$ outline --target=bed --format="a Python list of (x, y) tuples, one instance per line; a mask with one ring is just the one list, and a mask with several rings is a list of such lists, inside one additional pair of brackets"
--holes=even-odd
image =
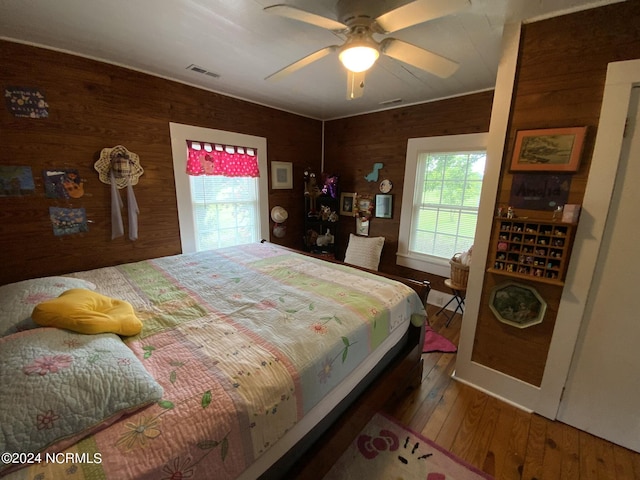
[[(426, 316), (418, 282), (414, 284), (314, 258), (266, 242), (212, 251), (173, 256), (67, 275), (30, 280), (0, 287), (0, 452), (14, 452), (12, 457), (1, 457), (0, 474), (12, 479), (167, 478), (255, 479), (280, 477), (304, 464), (317, 474), (304, 451), (313, 446), (320, 463), (326, 463), (327, 434), (343, 442), (356, 434), (357, 423), (345, 423), (343, 413), (361, 403), (367, 389), (391, 392), (375, 378), (385, 374), (396, 386), (421, 369), (420, 350)], [(128, 337), (111, 333), (87, 334), (34, 324), (29, 315), (35, 305), (72, 290), (91, 291), (130, 303), (143, 325), (141, 333)], [(339, 442), (329, 449), (342, 451)]]

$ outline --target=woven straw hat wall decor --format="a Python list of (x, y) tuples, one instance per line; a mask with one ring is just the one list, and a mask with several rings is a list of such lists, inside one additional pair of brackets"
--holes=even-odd
[(112, 229), (112, 240), (125, 234), (121, 211), (123, 203), (118, 190), (127, 187), (127, 196), (129, 232), (129, 239), (133, 241), (138, 239), (138, 218), (139, 210), (132, 186), (137, 184), (144, 171), (140, 164), (139, 155), (128, 151), (122, 144), (114, 147), (102, 149), (99, 160), (95, 162), (94, 167), (98, 173), (100, 181), (111, 186), (112, 205), (111, 209)]

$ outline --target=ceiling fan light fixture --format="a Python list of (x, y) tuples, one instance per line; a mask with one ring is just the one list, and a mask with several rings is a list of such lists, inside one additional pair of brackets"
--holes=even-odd
[(339, 53), (339, 58), (343, 65), (349, 70), (355, 73), (366, 71), (375, 63), (379, 56), (379, 50), (369, 45), (349, 45)]

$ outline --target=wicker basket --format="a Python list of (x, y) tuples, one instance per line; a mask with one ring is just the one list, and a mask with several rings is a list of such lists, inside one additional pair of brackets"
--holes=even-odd
[(469, 265), (464, 265), (460, 262), (459, 258), (461, 254), (460, 253), (456, 253), (449, 262), (451, 267), (451, 275), (450, 279), (452, 284), (462, 290), (466, 290), (468, 279), (469, 269)]

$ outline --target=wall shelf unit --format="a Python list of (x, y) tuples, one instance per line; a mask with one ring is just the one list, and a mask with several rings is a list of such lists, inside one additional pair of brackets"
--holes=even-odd
[[(339, 238), (339, 219), (338, 215), (339, 207), (339, 194), (337, 198), (329, 195), (319, 195), (314, 200), (305, 194), (305, 213), (304, 228), (305, 232), (304, 241), (304, 250), (315, 254), (324, 255), (331, 257), (335, 257), (335, 246)], [(318, 245), (317, 241), (319, 237), (327, 234), (328, 231), (334, 237), (331, 243)], [(323, 213), (323, 209), (330, 214)]]
[(497, 274), (560, 286), (563, 286), (577, 224), (545, 220), (538, 220), (526, 218), (513, 218), (495, 217), (494, 222), (494, 228), (490, 264), (488, 271)]

